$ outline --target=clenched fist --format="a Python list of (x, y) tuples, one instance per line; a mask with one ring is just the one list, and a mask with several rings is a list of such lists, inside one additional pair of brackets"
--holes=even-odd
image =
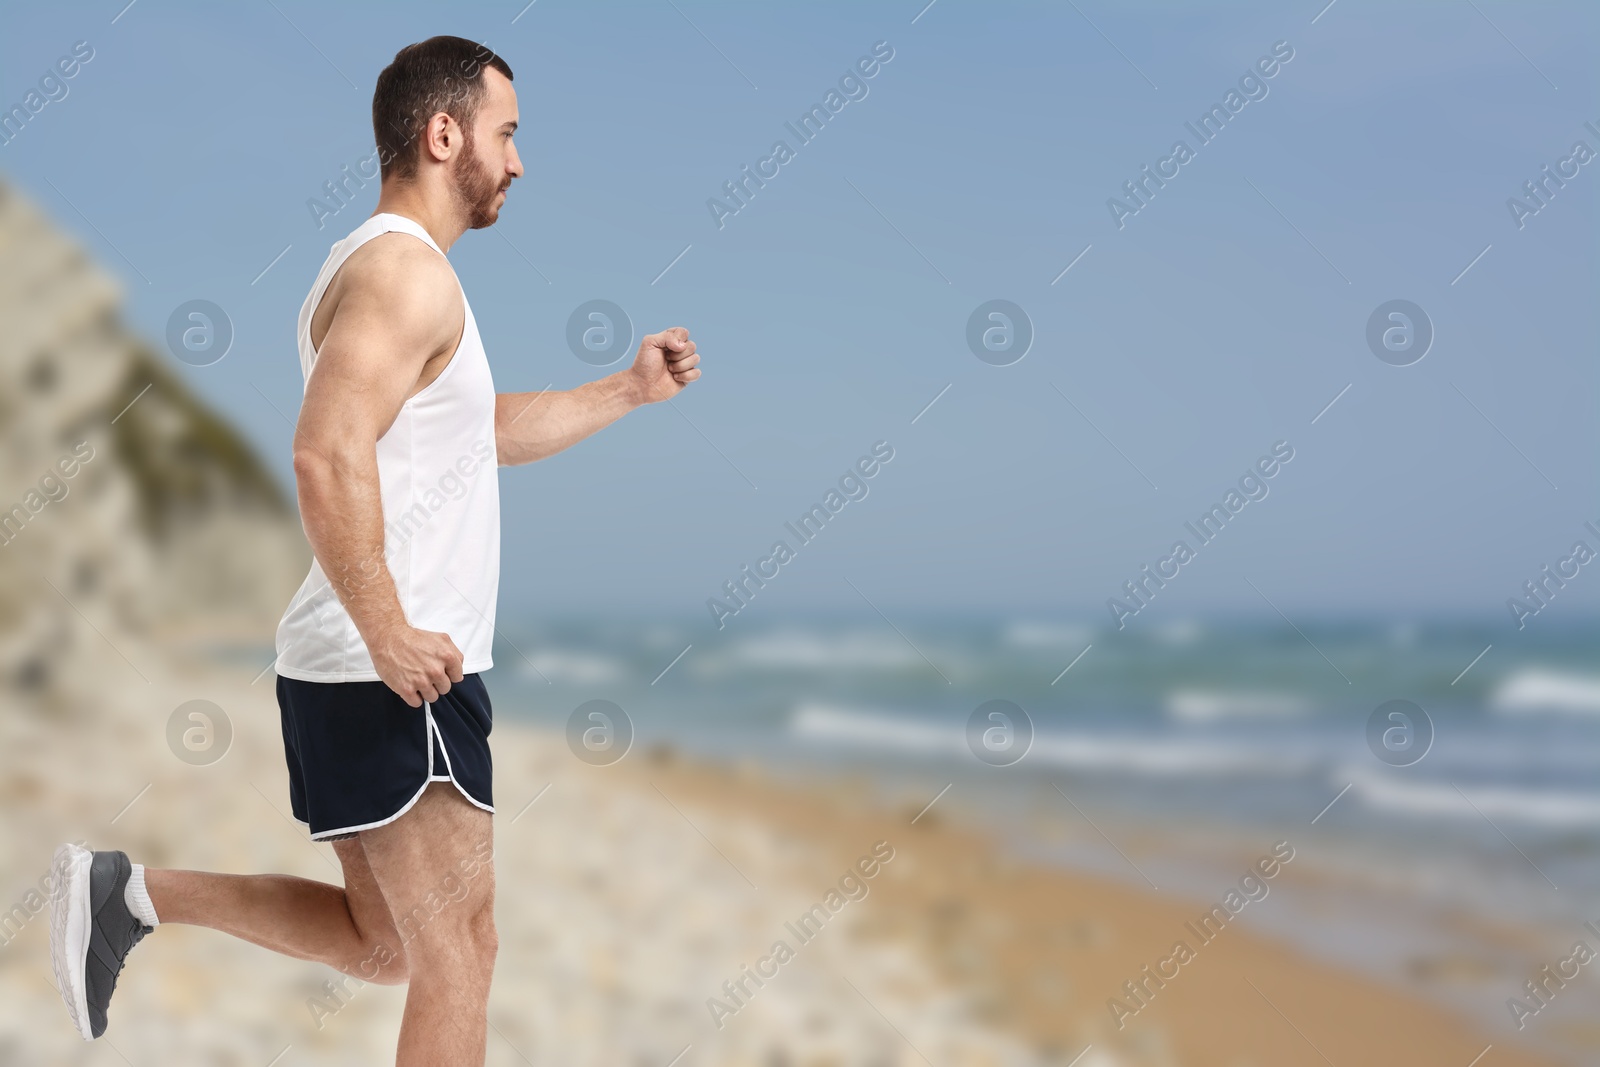
[(653, 403), (673, 398), (689, 383), (699, 378), (702, 372), (698, 368), (699, 359), (695, 343), (689, 339), (688, 330), (682, 327), (675, 327), (644, 337), (631, 371), (643, 403)]
[(379, 632), (366, 642), (376, 670), (383, 681), (412, 707), (420, 707), (425, 702), (432, 703), (449, 690), (452, 683), (462, 681), (463, 656), (448, 634), (418, 629), (402, 623)]

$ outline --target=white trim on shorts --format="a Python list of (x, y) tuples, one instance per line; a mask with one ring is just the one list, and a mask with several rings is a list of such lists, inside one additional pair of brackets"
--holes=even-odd
[[(438, 780), (447, 780), (451, 781), (464, 798), (477, 807), (493, 814), (494, 810), (492, 806), (481, 803), (469, 794), (459, 782), (453, 777), (453, 771), (450, 767), (448, 750), (445, 744), (431, 713), (431, 704), (425, 704), (425, 711), (427, 722), (434, 735), (438, 737), (439, 743), (439, 749), (445, 760), (447, 774)], [(432, 773), (432, 744), (430, 739), (429, 749), (430, 769), (430, 777)]]
[[(329, 838), (384, 826), (394, 822), (407, 813), (418, 801), (429, 785), (441, 781), (451, 782), (462, 796), (475, 806), (492, 814), (495, 810), (492, 806), (484, 804), (472, 797), (454, 777), (449, 764), (448, 749), (431, 713), (431, 702), (424, 702), (425, 719), (428, 729), (428, 774), (419, 790), (393, 816), (366, 824), (317, 832), (310, 835), (312, 841), (321, 842)], [(433, 741), (436, 736), (439, 742), (439, 750), (444, 757), (446, 774), (434, 775), (433, 754)], [(309, 821), (296, 819), (303, 825), (310, 829)]]

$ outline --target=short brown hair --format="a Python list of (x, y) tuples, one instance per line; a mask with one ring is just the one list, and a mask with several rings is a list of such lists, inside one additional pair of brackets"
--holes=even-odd
[(377, 79), (372, 105), (374, 129), (382, 179), (415, 177), (420, 157), (415, 145), (433, 116), (441, 111), (451, 116), (470, 140), (473, 120), (485, 93), (481, 70), (491, 66), (511, 81), (513, 75), (508, 63), (484, 46), (456, 36), (436, 36), (401, 49)]

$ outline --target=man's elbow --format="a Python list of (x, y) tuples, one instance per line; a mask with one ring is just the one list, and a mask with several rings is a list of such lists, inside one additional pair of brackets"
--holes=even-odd
[(292, 460), (294, 474), (298, 485), (317, 484), (325, 480), (332, 471), (332, 462), (325, 454), (312, 447), (295, 447)]
[(302, 486), (323, 487), (345, 491), (369, 484), (376, 488), (378, 480), (376, 438), (359, 434), (329, 433), (321, 436), (314, 444), (306, 434), (298, 434), (292, 453), (292, 463), (297, 483)]

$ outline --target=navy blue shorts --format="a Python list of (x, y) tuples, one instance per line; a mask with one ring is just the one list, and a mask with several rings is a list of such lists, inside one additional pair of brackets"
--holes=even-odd
[(471, 803), (492, 813), (492, 765), (488, 738), (492, 725), (491, 703), (480, 675), (473, 673), (454, 683), (439, 700), (414, 709), (382, 681), (311, 682), (278, 676), (276, 685), (288, 769), (291, 806), (295, 819), (308, 825), (313, 840), (335, 840), (392, 822), (408, 811), (431, 781), (450, 781)]

